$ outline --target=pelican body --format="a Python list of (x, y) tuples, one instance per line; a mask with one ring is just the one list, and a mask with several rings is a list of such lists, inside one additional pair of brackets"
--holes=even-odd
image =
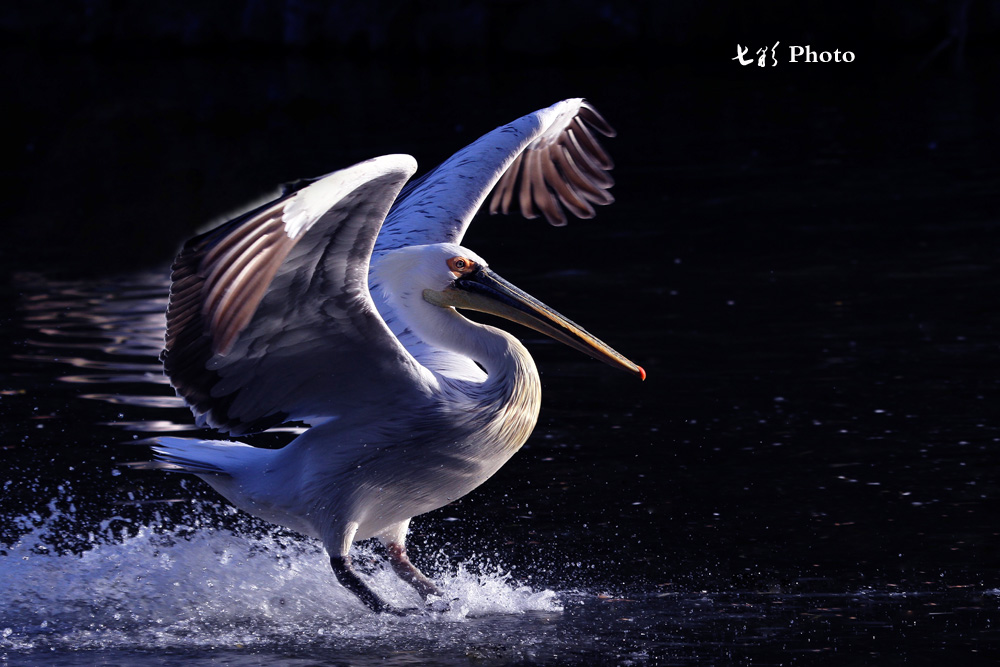
[(405, 188), (417, 165), (410, 155), (387, 155), (287, 187), (278, 198), (188, 242), (174, 261), (163, 363), (173, 386), (191, 408), (199, 425), (237, 436), (296, 420), (311, 426), (282, 449), (263, 449), (232, 441), (160, 437), (154, 442), (155, 461), (138, 466), (196, 474), (243, 511), (322, 540), (338, 580), (374, 612), (397, 612), (365, 584), (352, 567), (349, 551), (353, 541), (376, 537), (386, 545), (393, 569), (425, 598), (441, 591), (408, 560), (404, 542), (411, 518), (446, 505), (481, 485), (517, 452), (535, 427), (540, 405), (540, 379), (527, 348), (506, 331), (466, 319), (458, 310), (489, 312), (533, 328), (609, 364), (644, 378), (643, 370), (569, 320), (497, 276), (480, 256), (459, 244), (469, 223), (492, 189), (491, 212), (509, 212), (515, 200), (526, 217), (544, 216), (551, 224), (565, 224), (565, 208), (578, 217), (593, 217), (595, 205), (611, 203), (610, 159), (593, 136), (593, 130), (612, 137), (613, 131), (587, 102), (573, 98), (493, 130)]

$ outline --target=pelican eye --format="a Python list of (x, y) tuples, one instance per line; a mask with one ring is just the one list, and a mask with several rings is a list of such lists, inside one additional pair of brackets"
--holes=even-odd
[(476, 270), (477, 266), (475, 261), (460, 256), (456, 256), (447, 260), (447, 264), (450, 271), (457, 277), (468, 274)]

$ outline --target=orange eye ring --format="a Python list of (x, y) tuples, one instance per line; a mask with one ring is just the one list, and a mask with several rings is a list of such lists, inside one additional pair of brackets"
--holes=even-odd
[(477, 267), (476, 262), (461, 256), (456, 256), (447, 260), (447, 265), (450, 271), (458, 276), (465, 275), (475, 271)]

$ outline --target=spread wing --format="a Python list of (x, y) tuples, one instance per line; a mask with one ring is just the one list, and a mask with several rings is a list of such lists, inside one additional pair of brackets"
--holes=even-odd
[(375, 248), (376, 253), (411, 245), (444, 242), (460, 243), (468, 226), (492, 189), (496, 186), (490, 205), (490, 213), (508, 213), (515, 203), (525, 217), (534, 218), (541, 214), (553, 225), (565, 225), (565, 208), (581, 219), (594, 217), (594, 206), (614, 202), (609, 190), (614, 183), (608, 172), (614, 164), (594, 136), (595, 132), (610, 138), (616, 133), (599, 113), (581, 98), (566, 100), (518, 119), (486, 134), (404, 188), (387, 217)]
[[(609, 190), (614, 183), (608, 172), (614, 164), (595, 137), (595, 132), (606, 137), (615, 137), (615, 131), (590, 104), (578, 98), (565, 100), (525, 116), (489, 132), (423, 176), (406, 185), (387, 217), (374, 249), (376, 258), (389, 250), (414, 245), (445, 242), (461, 243), (467, 228), (492, 189), (490, 213), (507, 213), (516, 205), (527, 219), (543, 215), (552, 225), (566, 225), (565, 209), (582, 219), (595, 216), (594, 206), (614, 202)], [(470, 379), (482, 379), (483, 373), (472, 362), (460, 356), (430, 347), (401, 325), (372, 280), (372, 291), (378, 308), (395, 335), (424, 366), (445, 374)]]
[(314, 423), (375, 402), (388, 411), (394, 402), (417, 403), (427, 395), (427, 373), (397, 341), (375, 309), (367, 285), (369, 259), (384, 217), (402, 186), (417, 168), (412, 156), (392, 155), (376, 158), (313, 181), (304, 181), (281, 197), (188, 242), (174, 262), (163, 359), (165, 370), (178, 394), (187, 400), (199, 423), (235, 434), (259, 431), (291, 419)]

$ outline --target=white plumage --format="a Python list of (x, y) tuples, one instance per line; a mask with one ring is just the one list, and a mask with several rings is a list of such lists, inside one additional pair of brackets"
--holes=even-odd
[(191, 407), (199, 424), (235, 435), (263, 430), (286, 421), (304, 421), (312, 426), (283, 449), (266, 450), (235, 442), (161, 437), (153, 448), (158, 460), (142, 466), (195, 473), (242, 510), (323, 540), (338, 579), (374, 611), (393, 611), (353, 571), (348, 550), (353, 541), (377, 536), (386, 543), (394, 570), (425, 596), (438, 593), (436, 586), (407, 560), (404, 541), (410, 519), (460, 498), (486, 480), (518, 450), (534, 428), (540, 404), (540, 381), (529, 352), (509, 333), (465, 319), (456, 309), (484, 310), (526, 325), (641, 378), (645, 372), (579, 327), (495, 275), (480, 256), (459, 245), (469, 223), (496, 184), (492, 211), (508, 211), (515, 199), (525, 216), (544, 215), (552, 224), (565, 224), (564, 207), (580, 217), (593, 216), (593, 205), (610, 203), (610, 160), (590, 131), (614, 135), (607, 123), (582, 99), (564, 101), (493, 130), (405, 188), (417, 165), (410, 155), (386, 155), (289, 188), (277, 199), (188, 242), (174, 263), (163, 361), (172, 385)]

